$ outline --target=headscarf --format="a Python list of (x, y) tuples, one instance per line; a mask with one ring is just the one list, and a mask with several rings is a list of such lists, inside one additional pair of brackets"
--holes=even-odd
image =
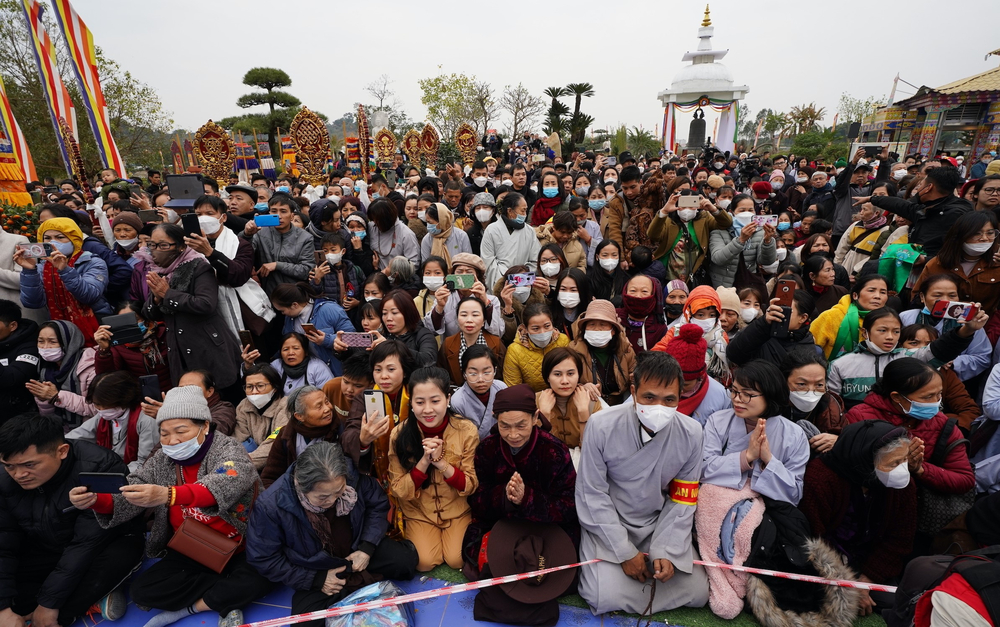
[[(50, 316), (53, 320), (66, 320), (72, 322), (82, 332), (85, 346), (94, 346), (93, 335), (99, 327), (99, 323), (91, 307), (80, 302), (66, 287), (60, 274), (51, 262), (47, 262), (42, 265), (41, 277)], [(53, 218), (41, 223), (37, 233), (37, 241), (43, 241), (44, 234), (49, 231), (57, 231), (65, 235), (73, 245), (73, 253), (68, 256), (68, 265), (74, 268), (82, 252), (83, 234), (76, 222), (68, 218)]]
[(41, 359), (40, 374), (40, 380), (54, 383), (58, 389), (82, 395), (81, 385), (76, 371), (84, 346), (84, 336), (80, 329), (71, 322), (63, 320), (53, 320), (43, 326), (50, 326), (55, 331), (60, 346), (64, 352), (61, 366), (57, 367)]
[(75, 221), (69, 218), (50, 218), (42, 223), (39, 227), (37, 233), (37, 241), (42, 242), (45, 232), (52, 230), (58, 231), (62, 233), (72, 242), (74, 247), (73, 254), (67, 257), (73, 258), (81, 251), (84, 238), (82, 231)]
[(431, 250), (431, 256), (438, 256), (444, 259), (447, 263), (447, 267), (451, 267), (451, 258), (448, 251), (447, 242), (452, 233), (454, 218), (453, 214), (443, 203), (436, 203), (436, 209), (438, 218), (438, 230), (433, 236)]
[(832, 449), (819, 458), (839, 476), (854, 485), (873, 486), (878, 483), (875, 473), (875, 453), (887, 444), (907, 434), (906, 429), (881, 420), (864, 420), (845, 426)]
[[(728, 337), (718, 322), (718, 317), (716, 325), (703, 336), (707, 344), (706, 361), (708, 374), (725, 385), (731, 380), (731, 374), (726, 356), (726, 348), (728, 344)], [(687, 300), (681, 317), (685, 323), (691, 322), (695, 313), (700, 310), (709, 307), (714, 307), (721, 315), (722, 307), (718, 293), (711, 286), (704, 285), (696, 287), (691, 291)], [(677, 325), (665, 336), (672, 339), (679, 334), (680, 325)]]

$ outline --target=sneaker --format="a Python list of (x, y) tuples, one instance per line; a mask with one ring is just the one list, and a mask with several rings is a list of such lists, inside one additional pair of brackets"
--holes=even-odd
[(126, 612), (127, 608), (127, 601), (123, 588), (119, 586), (101, 600), (98, 604), (102, 616), (108, 621), (116, 621), (122, 617)]
[(243, 612), (239, 609), (234, 609), (224, 616), (220, 616), (218, 627), (239, 627), (244, 624), (244, 619)]

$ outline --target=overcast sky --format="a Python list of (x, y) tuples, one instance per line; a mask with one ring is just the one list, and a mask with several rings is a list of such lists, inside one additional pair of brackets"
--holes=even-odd
[[(539, 97), (547, 86), (592, 82), (597, 95), (584, 101), (583, 111), (595, 117), (595, 129), (623, 123), (653, 129), (663, 122), (657, 92), (668, 88), (685, 52), (696, 49), (703, 2), (619, 0), (613, 1), (579, 0), (561, 5), (509, 2), (472, 3), (458, 0), (369, 0), (364, 2), (229, 0), (174, 0), (159, 3), (124, 0), (72, 0), (104, 52), (157, 91), (179, 127), (194, 129), (207, 121), (241, 113), (234, 101), (249, 89), (240, 82), (245, 71), (256, 66), (279, 67), (294, 81), (288, 90), (306, 105), (335, 119), (358, 103), (372, 100), (362, 88), (385, 72), (409, 116), (422, 122), (426, 113), (417, 80), (443, 73), (465, 73), (489, 82), (498, 90), (521, 82)], [(1000, 57), (984, 60), (985, 53), (1000, 46), (990, 0), (974, 5), (949, 5), (938, 0), (909, 0), (905, 2), (834, 3), (716, 0), (711, 3), (714, 48), (730, 50), (724, 61), (738, 83), (751, 87), (745, 102), (754, 113), (765, 107), (781, 110), (813, 101), (827, 110), (826, 124), (831, 124), (841, 91), (858, 97), (888, 95), (896, 72), (907, 82), (935, 87), (998, 66)], [(897, 100), (914, 90), (900, 82)]]

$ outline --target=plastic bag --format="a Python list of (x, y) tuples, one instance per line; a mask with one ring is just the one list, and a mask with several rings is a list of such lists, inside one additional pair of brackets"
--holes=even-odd
[[(391, 606), (340, 616), (331, 617), (326, 619), (326, 627), (415, 627), (415, 616), (411, 603)], [(331, 607), (341, 607), (399, 596), (406, 593), (391, 581), (383, 581), (366, 586), (356, 591)]]

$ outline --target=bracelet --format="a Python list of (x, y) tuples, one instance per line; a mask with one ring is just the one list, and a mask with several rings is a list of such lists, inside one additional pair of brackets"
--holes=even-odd
[(436, 459), (432, 457), (431, 460), (432, 463), (436, 463), (441, 461), (442, 460), (444, 456), (444, 452), (443, 448), (442, 448), (440, 456), (436, 458)]
[(174, 506), (176, 501), (176, 491), (175, 487), (169, 487), (169, 494), (168, 507)]

